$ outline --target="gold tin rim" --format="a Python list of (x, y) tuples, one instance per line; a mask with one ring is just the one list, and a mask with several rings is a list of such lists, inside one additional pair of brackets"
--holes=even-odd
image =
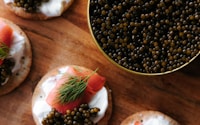
[(87, 17), (88, 27), (93, 39), (93, 40), (98, 48), (105, 57), (113, 64), (121, 69), (122, 69), (128, 72), (135, 74), (149, 76), (154, 76), (163, 75), (175, 72), (176, 71), (181, 69), (193, 61), (200, 53), (200, 51), (193, 57), (187, 62), (180, 66), (170, 71), (163, 72), (159, 73), (144, 73), (131, 70), (124, 67), (120, 65), (108, 56), (103, 50), (98, 43), (94, 35), (91, 27), (90, 18), (89, 10), (90, 8), (90, 0), (88, 0), (87, 9)]

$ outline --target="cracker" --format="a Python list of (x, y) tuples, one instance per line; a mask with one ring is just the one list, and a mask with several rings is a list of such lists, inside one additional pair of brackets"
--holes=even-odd
[(29, 73), (31, 67), (32, 61), (32, 54), (31, 45), (28, 38), (21, 28), (12, 22), (4, 18), (0, 18), (2, 20), (8, 24), (13, 30), (13, 31), (17, 32), (24, 37), (25, 43), (24, 57), (21, 59), (22, 65), (21, 69), (16, 73), (11, 75), (9, 79), (5, 85), (1, 86), (0, 87), (0, 95), (4, 95), (10, 92), (19, 86), (26, 78)]
[[(18, 16), (26, 19), (39, 20), (46, 20), (52, 18), (54, 17), (49, 17), (45, 15), (42, 13), (29, 13), (25, 11), (24, 10), (23, 8), (14, 6), (14, 3), (9, 3), (7, 4), (6, 4), (9, 9), (10, 10), (16, 14)], [(74, 0), (70, 0), (69, 2), (63, 2), (63, 8), (62, 13), (68, 9), (71, 4), (72, 4)]]
[[(58, 67), (50, 71), (42, 77), (42, 78), (37, 85), (34, 91), (32, 98), (32, 108), (33, 110), (33, 106), (34, 106), (37, 99), (40, 98), (41, 98), (41, 93), (42, 89), (41, 87), (45, 80), (49, 78), (49, 77), (56, 76), (58, 74), (58, 70), (61, 68), (68, 67), (66, 66), (60, 66), (62, 67)], [(112, 111), (112, 98), (111, 91), (107, 85), (105, 85), (106, 88), (108, 92), (108, 107), (106, 111), (105, 115), (98, 123), (98, 125), (108, 125), (110, 117), (111, 117)], [(39, 123), (39, 121), (37, 117), (38, 116), (36, 116), (33, 114), (32, 113), (33, 117), (34, 121), (35, 121), (36, 125), (41, 125), (41, 123)], [(84, 67), (72, 65), (67, 65), (69, 66), (73, 66), (77, 67), (82, 70), (88, 70), (92, 71), (91, 70)]]
[[(128, 117), (124, 120), (122, 122), (120, 125), (132, 125), (134, 121), (143, 121), (143, 122), (152, 117), (155, 117), (153, 118), (160, 116), (162, 116), (163, 119), (169, 122), (170, 125), (179, 125), (179, 123), (170, 117), (158, 111), (140, 111), (142, 112), (138, 112)], [(161, 125), (162, 125), (162, 123), (158, 123)]]

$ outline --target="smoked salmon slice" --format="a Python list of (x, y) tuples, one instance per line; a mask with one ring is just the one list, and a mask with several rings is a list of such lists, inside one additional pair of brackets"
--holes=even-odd
[(12, 43), (12, 39), (13, 29), (12, 31), (11, 27), (1, 20), (0, 21), (0, 47), (1, 51), (0, 56), (0, 66), (3, 62), (4, 57), (5, 59), (5, 53), (4, 49), (6, 48), (10, 48), (10, 47)]
[[(92, 72), (94, 71), (84, 70), (78, 70), (72, 66), (70, 66), (65, 74), (61, 79), (57, 81), (56, 86), (52, 89), (47, 97), (46, 102), (53, 108), (54, 108), (61, 113), (66, 113), (66, 110), (71, 110), (83, 103), (89, 103), (89, 102), (94, 95), (104, 86), (105, 82), (105, 78), (96, 73)], [(81, 96), (75, 100), (70, 102), (64, 103), (64, 104), (59, 102), (58, 97), (59, 99), (59, 92), (60, 86), (61, 88), (63, 84), (67, 84), (67, 81), (72, 77), (81, 77), (82, 79), (87, 78), (86, 84), (87, 84), (85, 89)]]
[(11, 27), (1, 20), (0, 21), (0, 42), (2, 42), (8, 46), (10, 49), (10, 47), (12, 43), (12, 39), (13, 29), (12, 31)]

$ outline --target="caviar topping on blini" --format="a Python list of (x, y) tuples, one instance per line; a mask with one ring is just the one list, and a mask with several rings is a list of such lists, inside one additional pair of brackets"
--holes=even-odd
[(10, 92), (20, 85), (25, 79), (29, 73), (32, 61), (32, 57), (31, 46), (28, 39), (26, 35), (19, 26), (8, 20), (3, 18), (0, 18), (0, 95), (2, 95), (6, 94)]
[(62, 66), (50, 71), (40, 80), (35, 89), (33, 94), (32, 101), (32, 111), (34, 120), (37, 125), (44, 125), (51, 121), (51, 125), (57, 122), (65, 124), (79, 123), (81, 125), (85, 123), (95, 124), (97, 123), (100, 125), (107, 125), (111, 115), (112, 109), (112, 104), (111, 95), (110, 91), (108, 87), (105, 83), (106, 81), (105, 77), (98, 74), (97, 71), (93, 71), (84, 67), (72, 65)]

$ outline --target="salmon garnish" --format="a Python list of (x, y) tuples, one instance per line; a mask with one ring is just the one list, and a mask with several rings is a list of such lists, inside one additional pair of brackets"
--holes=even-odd
[(8, 56), (9, 50), (12, 43), (12, 39), (13, 29), (12, 31), (11, 27), (1, 20), (0, 21), (0, 65), (2, 64), (4, 59)]
[[(95, 72), (87, 70), (79, 70), (72, 66), (71, 68), (70, 66), (68, 70), (61, 79), (57, 81), (56, 85), (51, 91), (47, 97), (46, 102), (53, 108), (54, 108), (61, 113), (66, 113), (66, 110), (71, 110), (79, 106), (84, 103), (89, 103), (89, 102), (96, 93), (104, 86), (105, 82), (105, 78), (101, 76)], [(66, 93), (62, 93), (61, 90), (66, 90)], [(60, 98), (62, 94), (66, 97), (61, 98)], [(68, 93), (69, 94), (66, 94), (69, 90), (70, 89), (72, 91)], [(73, 85), (72, 83), (73, 81)]]

